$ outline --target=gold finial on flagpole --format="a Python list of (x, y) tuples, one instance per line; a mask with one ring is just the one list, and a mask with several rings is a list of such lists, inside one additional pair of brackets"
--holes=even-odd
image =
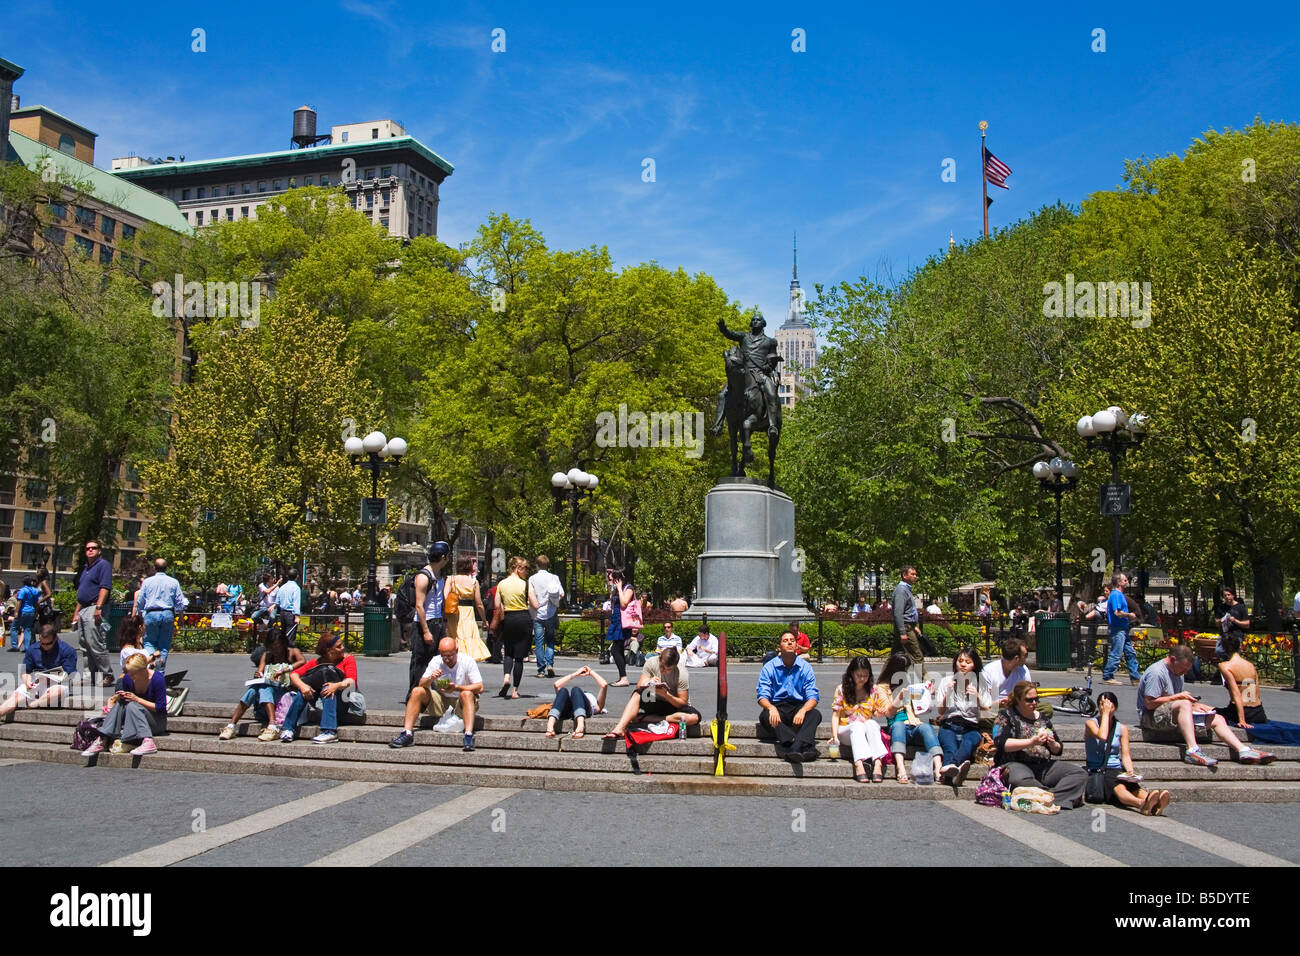
[(983, 136), (985, 135), (984, 131), (986, 131), (989, 125), (987, 121), (981, 120), (978, 124)]

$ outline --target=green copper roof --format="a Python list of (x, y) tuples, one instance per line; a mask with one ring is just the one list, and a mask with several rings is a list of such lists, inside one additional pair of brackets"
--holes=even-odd
[(29, 106), (24, 106), (11, 112), (11, 117), (16, 117), (43, 112), (93, 137), (97, 137), (98, 134), (78, 123), (41, 104), (36, 104)]
[(11, 75), (14, 80), (24, 75), (25, 69), (3, 58), (0, 58), (0, 73), (7, 75)]
[(174, 203), (150, 191), (114, 176), (107, 172), (11, 130), (10, 145), (24, 165), (39, 172), (43, 167), (46, 156), (52, 157), (60, 174), (69, 178), (89, 182), (90, 192), (96, 199), (119, 208), (144, 220), (156, 223), (180, 233), (191, 234), (192, 230)]
[(206, 160), (159, 164), (119, 170), (113, 175), (132, 180), (146, 179), (186, 172), (203, 172), (222, 171), (235, 168), (260, 166), (275, 160), (294, 160), (311, 161), (328, 154), (343, 157), (398, 148), (409, 148), (449, 175), (454, 171), (453, 165), (411, 136), (403, 136), (386, 139), (353, 142)]

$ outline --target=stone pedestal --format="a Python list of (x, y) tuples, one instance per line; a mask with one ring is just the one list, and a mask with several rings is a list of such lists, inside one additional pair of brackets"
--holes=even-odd
[(794, 509), (792, 498), (780, 491), (770, 489), (761, 480), (750, 478), (723, 478), (706, 496), (705, 552), (699, 556), (697, 566), (697, 598), (683, 618), (699, 620), (705, 612), (714, 620), (770, 621), (782, 623), (809, 616), (801, 591), (801, 571), (795, 568)]

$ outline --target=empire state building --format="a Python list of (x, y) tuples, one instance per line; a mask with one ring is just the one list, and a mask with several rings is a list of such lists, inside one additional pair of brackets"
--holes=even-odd
[(789, 305), (786, 322), (774, 333), (782, 360), (779, 393), (783, 407), (792, 409), (800, 396), (808, 391), (808, 373), (816, 366), (817, 352), (815, 331), (805, 318), (805, 297), (797, 276), (797, 239), (796, 235), (793, 253), (793, 268), (789, 291)]

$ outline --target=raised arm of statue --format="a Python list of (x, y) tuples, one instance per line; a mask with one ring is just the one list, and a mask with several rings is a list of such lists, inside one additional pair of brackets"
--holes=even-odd
[(728, 339), (738, 342), (743, 341), (744, 337), (743, 333), (734, 332), (728, 329), (723, 318), (719, 318), (717, 323), (719, 331)]

